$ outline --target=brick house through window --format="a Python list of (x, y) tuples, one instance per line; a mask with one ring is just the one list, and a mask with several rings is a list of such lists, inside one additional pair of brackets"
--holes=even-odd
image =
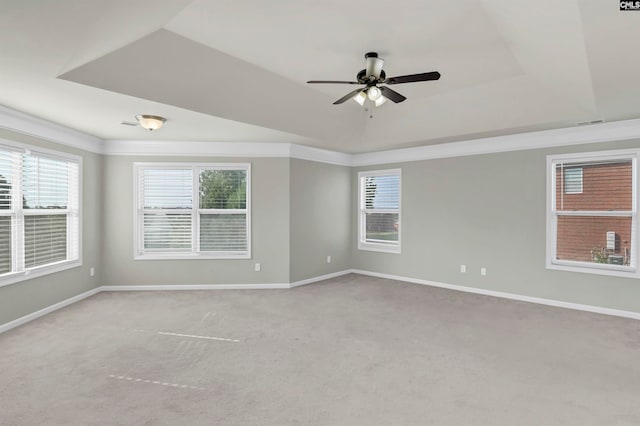
[(624, 160), (555, 163), (555, 209), (557, 218), (556, 239), (556, 260), (603, 263), (619, 265), (629, 265), (632, 238), (633, 164), (631, 159)]

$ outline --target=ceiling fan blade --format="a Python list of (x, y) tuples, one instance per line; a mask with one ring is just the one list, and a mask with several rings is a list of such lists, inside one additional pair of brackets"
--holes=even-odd
[(356, 89), (343, 97), (339, 99), (333, 103), (335, 105), (343, 103), (348, 100), (352, 98), (365, 89)]
[(358, 82), (346, 81), (331, 81), (317, 80), (313, 80), (311, 81), (307, 81), (308, 84), (362, 84)]
[(403, 101), (406, 100), (406, 97), (395, 91), (385, 86), (382, 86), (378, 88), (380, 89), (382, 94), (385, 98), (389, 99), (395, 103), (398, 103)]
[(386, 84), (397, 84), (415, 82), (427, 81), (438, 80), (441, 76), (439, 72), (436, 71), (432, 72), (423, 73), (408, 75), (392, 77), (388, 78), (383, 82)]
[(140, 124), (138, 123), (124, 121), (119, 124), (129, 126), (136, 127)]

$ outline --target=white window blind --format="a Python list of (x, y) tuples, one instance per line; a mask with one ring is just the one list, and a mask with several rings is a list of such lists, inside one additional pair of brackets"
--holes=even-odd
[(564, 188), (566, 194), (577, 194), (582, 193), (583, 183), (583, 171), (582, 167), (569, 166), (568, 168), (564, 168)]
[(401, 177), (400, 170), (387, 170), (385, 171), (363, 172), (359, 173), (359, 248), (382, 251), (400, 252), (400, 183)]
[(621, 155), (601, 155), (593, 154), (586, 158), (575, 156), (560, 156), (551, 160), (551, 202), (549, 230), (551, 239), (549, 261), (551, 265), (568, 266), (603, 270), (632, 272), (636, 270), (636, 196), (635, 191), (636, 161), (635, 154)]
[(139, 191), (144, 195), (140, 199), (141, 203), (144, 252), (160, 252), (191, 251), (192, 247), (193, 210), (193, 171), (189, 169), (167, 169), (139, 168)]
[(250, 182), (250, 169), (248, 164), (161, 164), (139, 163), (135, 165), (137, 170), (137, 229), (136, 258), (195, 258), (199, 257), (214, 258), (246, 258), (250, 256), (249, 186)]
[(14, 155), (11, 151), (0, 149), (0, 274), (11, 273), (14, 256), (13, 251), (14, 247), (13, 240), (13, 226), (15, 215), (12, 205), (13, 193)]
[(199, 180), (199, 188), (200, 250), (204, 252), (247, 252), (247, 170), (226, 170), (206, 169), (200, 171)]
[(71, 160), (21, 149), (5, 147), (0, 149), (0, 284), (15, 280), (15, 275), (28, 272), (36, 269), (44, 271), (78, 261), (80, 257), (80, 162), (76, 159)]

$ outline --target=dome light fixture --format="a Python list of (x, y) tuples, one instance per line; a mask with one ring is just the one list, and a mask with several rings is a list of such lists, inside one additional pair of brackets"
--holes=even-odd
[(376, 107), (378, 107), (385, 103), (387, 99), (383, 96), (379, 96), (374, 102)]
[(135, 118), (139, 123), (141, 127), (147, 130), (151, 131), (160, 129), (164, 124), (166, 122), (166, 118), (160, 116), (150, 115), (136, 115)]
[(356, 102), (362, 106), (363, 106), (366, 99), (367, 99), (367, 95), (362, 91), (360, 91), (360, 92), (353, 97), (353, 98)]
[(367, 93), (368, 98), (372, 101), (376, 101), (382, 94), (381, 90), (376, 86), (372, 86), (368, 88)]

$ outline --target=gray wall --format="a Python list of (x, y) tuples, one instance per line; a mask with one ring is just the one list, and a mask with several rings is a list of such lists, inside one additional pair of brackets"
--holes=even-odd
[[(286, 158), (239, 158), (102, 156), (3, 130), (0, 138), (80, 155), (83, 159), (83, 266), (6, 286), (0, 288), (0, 325), (102, 285), (290, 283), (351, 268), (524, 295), (640, 312), (640, 284), (634, 279), (549, 270), (545, 269), (546, 154), (639, 147), (640, 141), (633, 141), (503, 153), (354, 168)], [(135, 161), (248, 162), (252, 163), (252, 259), (234, 260), (133, 260), (133, 165)], [(390, 254), (357, 250), (356, 238), (357, 202), (357, 171), (402, 168), (402, 254)], [(488, 269), (488, 276), (479, 276), (480, 266)], [(459, 272), (459, 264), (467, 264), (467, 274)], [(256, 262), (262, 263), (262, 272), (253, 271)], [(96, 267), (96, 277), (90, 277), (88, 269)], [(326, 255), (332, 255), (332, 264), (326, 264)]]
[[(616, 143), (594, 144), (553, 149), (522, 151), (364, 167), (352, 170), (352, 192), (357, 195), (357, 171), (402, 168), (402, 254), (393, 254), (362, 251), (353, 246), (352, 268), (407, 277), (590, 305), (640, 312), (640, 283), (635, 279), (551, 270), (545, 268), (546, 232), (546, 154), (639, 147), (638, 140)], [(356, 213), (352, 217), (352, 240), (357, 239)], [(460, 273), (460, 264), (467, 264), (467, 274)], [(480, 276), (480, 267), (487, 267), (487, 276)], [(354, 195), (352, 205), (355, 213), (357, 200)]]
[[(102, 235), (104, 259), (102, 285), (141, 285), (289, 283), (289, 158), (260, 158), (154, 157), (105, 156), (102, 185), (104, 212)], [(216, 260), (133, 260), (133, 162), (182, 162), (214, 162), (251, 163), (252, 227), (252, 259)], [(261, 263), (261, 272), (255, 272), (254, 263)]]
[[(83, 174), (82, 179), (82, 254), (83, 262), (82, 266), (40, 277), (0, 287), (0, 324), (6, 323), (97, 287), (101, 284), (101, 274), (102, 268), (100, 246), (100, 225), (102, 214), (100, 191), (101, 159), (99, 155), (57, 144), (5, 130), (0, 130), (0, 138), (8, 140), (82, 156), (83, 160), (82, 165)], [(96, 267), (96, 274), (93, 278), (89, 276), (89, 267)]]
[[(350, 186), (351, 172), (349, 167), (321, 163), (296, 159), (290, 159), (290, 239), (291, 257), (290, 278), (293, 282), (346, 270), (351, 268), (351, 190)], [(327, 255), (331, 255), (331, 263), (327, 264)]]

